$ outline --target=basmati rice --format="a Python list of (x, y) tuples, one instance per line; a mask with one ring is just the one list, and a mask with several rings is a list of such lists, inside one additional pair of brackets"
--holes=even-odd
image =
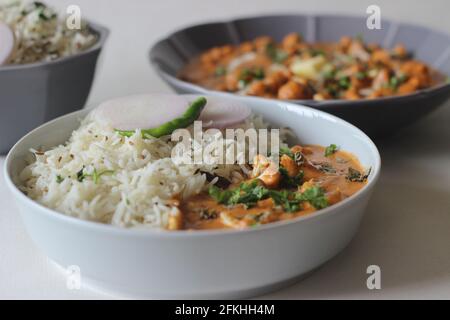
[(57, 13), (52, 9), (39, 2), (25, 2), (13, 0), (5, 1), (0, 1), (0, 21), (8, 24), (13, 31), (15, 36), (15, 49), (12, 56), (8, 62), (10, 64), (20, 64), (31, 63), (41, 61), (49, 61), (81, 52), (93, 45), (97, 40), (96, 36), (90, 32), (86, 24), (83, 23), (80, 30), (71, 30), (67, 28), (65, 20), (59, 19)]
[[(31, 150), (35, 158), (20, 173), (21, 190), (31, 198), (43, 205), (70, 216), (125, 227), (147, 227), (166, 228), (170, 214), (176, 214), (178, 210), (175, 199), (185, 199), (206, 189), (218, 180), (207, 181), (205, 172), (223, 177), (233, 182), (244, 180), (246, 167), (238, 164), (197, 164), (191, 165), (175, 164), (170, 157), (176, 142), (170, 141), (170, 136), (159, 138), (143, 138), (139, 130), (130, 138), (119, 135), (111, 126), (95, 120), (91, 113), (72, 134), (68, 142), (47, 151)], [(239, 127), (245, 129), (252, 128), (259, 129), (268, 127), (260, 117), (253, 116)], [(200, 145), (205, 145), (217, 138), (212, 135), (203, 134), (202, 141), (196, 141)], [(233, 147), (234, 141), (225, 141), (229, 149)]]

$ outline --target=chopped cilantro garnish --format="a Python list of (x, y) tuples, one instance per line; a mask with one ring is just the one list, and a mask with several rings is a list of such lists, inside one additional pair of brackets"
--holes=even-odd
[(83, 165), (83, 168), (79, 171), (77, 172), (76, 177), (77, 175), (77, 179), (80, 183), (81, 182), (85, 179), (86, 175), (83, 172), (85, 167)]
[(98, 181), (101, 176), (107, 174), (112, 174), (115, 172), (111, 170), (106, 170), (99, 172), (94, 168), (92, 175), (91, 175), (93, 180), (96, 185)]
[(322, 75), (323, 75), (323, 77), (327, 80), (334, 79), (334, 78), (336, 74), (336, 70), (334, 69), (330, 69), (325, 71), (324, 71)]
[(338, 82), (339, 87), (345, 90), (349, 88), (350, 86), (350, 81), (349, 77), (343, 77), (339, 79)]
[(331, 96), (335, 98), (337, 97), (339, 92), (339, 88), (337, 84), (333, 82), (332, 82), (328, 84), (325, 89), (327, 93), (331, 95)]
[(99, 179), (102, 175), (108, 174), (112, 174), (115, 172), (112, 170), (106, 170), (99, 172), (94, 168), (92, 174), (83, 173), (85, 168), (83, 165), (83, 168), (79, 171), (77, 173), (77, 179), (79, 182), (83, 182), (83, 180), (87, 177), (92, 177), (93, 182), (96, 184), (97, 184)]
[(257, 69), (253, 70), (253, 74), (254, 78), (259, 79), (259, 80), (264, 78), (265, 76), (264, 70), (261, 68), (255, 68)]
[(56, 181), (58, 184), (62, 183), (64, 179), (61, 175), (57, 175), (56, 177)]
[(281, 147), (279, 151), (279, 154), (280, 158), (284, 155), (286, 155), (293, 159), (297, 165), (297, 166), (301, 166), (304, 162), (304, 157), (302, 153), (300, 152), (292, 152), (289, 148), (285, 147)]
[(325, 152), (325, 156), (328, 157), (337, 152), (339, 148), (338, 147), (336, 144), (330, 144), (327, 148), (326, 146)]
[(36, 8), (46, 8), (46, 6), (43, 2), (35, 1), (32, 3)]
[(245, 85), (249, 83), (251, 80), (256, 79), (260, 80), (264, 78), (265, 76), (264, 69), (262, 68), (259, 67), (255, 68), (246, 68), (242, 69), (240, 73), (239, 79), (240, 83), (242, 81)]
[(388, 85), (391, 89), (396, 90), (397, 90), (400, 85), (405, 82), (406, 78), (406, 76), (405, 75), (401, 75), (399, 76), (392, 76), (389, 80), (389, 85)]
[(215, 70), (215, 75), (218, 76), (223, 76), (225, 75), (227, 71), (225, 67), (223, 66), (218, 66)]
[(44, 21), (47, 21), (56, 17), (56, 15), (47, 16), (43, 11), (41, 11), (38, 16), (39, 16), (40, 19)]
[(286, 169), (282, 167), (279, 167), (279, 171), (281, 175), (281, 184), (283, 187), (290, 188), (295, 188), (299, 186), (303, 182), (303, 178), (304, 174), (301, 170), (298, 175), (294, 177), (290, 177)]
[(300, 200), (295, 198), (295, 196), (294, 192), (291, 192), (287, 190), (283, 190), (279, 191), (271, 190), (270, 195), (272, 199), (276, 205), (282, 206), (283, 209), (288, 212), (294, 212), (300, 210)]
[(266, 48), (266, 53), (269, 57), (271, 59), (276, 63), (281, 63), (288, 57), (288, 53), (276, 47), (273, 43), (269, 43)]
[(238, 188), (223, 190), (215, 186), (209, 187), (209, 195), (219, 203), (227, 206), (231, 206), (241, 204), (248, 208), (254, 206), (258, 201), (270, 198), (274, 201), (275, 204), (282, 207), (287, 212), (294, 212), (301, 209), (301, 203), (307, 201), (311, 203), (315, 208), (320, 209), (326, 207), (328, 204), (323, 190), (318, 187), (313, 187), (308, 189), (302, 193), (298, 193), (294, 191), (286, 190), (271, 190), (259, 184), (255, 180), (249, 183), (242, 183)]
[(347, 175), (346, 177), (349, 181), (354, 182), (362, 182), (366, 181), (371, 172), (371, 168), (366, 172), (368, 173), (363, 174), (359, 171), (349, 166)]
[(328, 202), (323, 189), (319, 187), (315, 186), (308, 189), (307, 189), (302, 193), (297, 196), (298, 199), (302, 201), (307, 201), (311, 203), (316, 209), (322, 209), (328, 206)]
[(287, 147), (280, 147), (280, 149), (279, 153), (280, 157), (284, 155), (286, 155), (292, 158), (293, 160), (294, 158), (294, 153)]
[(211, 186), (209, 189), (209, 195), (213, 198), (219, 203), (226, 205), (231, 205), (242, 204), (247, 208), (251, 207), (255, 205), (257, 201), (267, 198), (268, 190), (264, 187), (257, 184), (259, 183), (255, 180), (249, 183), (243, 183), (238, 187), (234, 189), (221, 190), (221, 189), (215, 186)]

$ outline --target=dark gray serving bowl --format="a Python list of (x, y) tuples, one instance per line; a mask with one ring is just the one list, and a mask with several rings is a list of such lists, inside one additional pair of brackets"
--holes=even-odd
[(0, 154), (6, 153), (16, 141), (32, 129), (50, 120), (60, 116), (80, 109), (84, 106), (90, 91), (94, 76), (98, 57), (109, 33), (108, 29), (89, 22), (89, 27), (98, 37), (98, 41), (91, 47), (80, 53), (49, 62), (42, 62), (20, 65), (9, 65), (0, 67)]
[[(366, 26), (366, 17), (331, 15), (281, 15), (244, 18), (223, 22), (215, 22), (191, 26), (174, 32), (154, 45), (150, 51), (150, 61), (159, 75), (178, 93), (211, 93), (215, 92), (175, 78), (178, 72), (190, 58), (211, 47), (231, 43), (236, 44), (243, 41), (253, 39), (260, 35), (268, 35), (279, 41), (287, 33), (296, 31), (301, 33), (306, 41), (337, 41), (343, 35), (353, 36), (361, 34), (366, 41), (378, 43), (385, 47), (391, 47), (397, 43), (402, 43), (413, 53), (414, 57), (427, 63), (445, 75), (450, 76), (450, 36), (424, 27), (384, 20), (380, 30), (369, 30)], [(386, 136), (420, 118), (443, 105), (450, 95), (450, 84), (446, 83), (435, 87), (419, 91), (409, 95), (388, 97), (369, 100), (331, 100), (325, 101), (303, 100), (293, 100), (292, 102), (313, 107), (338, 116), (354, 124), (371, 136)]]

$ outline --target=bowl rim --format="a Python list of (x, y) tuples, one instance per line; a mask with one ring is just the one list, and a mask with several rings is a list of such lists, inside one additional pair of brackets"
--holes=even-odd
[(87, 23), (88, 28), (98, 35), (98, 39), (94, 44), (83, 51), (53, 60), (49, 61), (39, 61), (31, 63), (19, 64), (12, 64), (0, 66), (0, 73), (5, 72), (18, 71), (26, 69), (31, 69), (56, 65), (65, 63), (89, 54), (96, 51), (100, 51), (103, 47), (111, 31), (106, 27), (102, 25), (92, 22), (88, 20), (83, 20)]
[[(37, 131), (49, 125), (60, 121), (64, 119), (78, 116), (80, 119), (86, 116), (93, 108), (87, 108), (70, 113), (57, 118), (45, 123), (31, 131), (19, 140), (11, 149), (5, 159), (3, 171), (7, 187), (10, 191), (17, 201), (25, 202), (28, 206), (52, 219), (55, 219), (62, 223), (66, 223), (71, 224), (76, 227), (89, 229), (97, 232), (112, 233), (119, 235), (129, 236), (175, 238), (215, 236), (226, 236), (258, 232), (262, 232), (274, 228), (278, 228), (321, 218), (321, 217), (336, 214), (343, 209), (355, 203), (364, 196), (372, 191), (376, 184), (380, 175), (381, 167), (381, 159), (380, 154), (375, 144), (365, 133), (355, 126), (342, 119), (324, 112), (307, 106), (299, 105), (287, 102), (282, 102), (284, 107), (291, 112), (297, 112), (299, 115), (301, 110), (318, 115), (320, 118), (339, 123), (347, 128), (354, 133), (353, 138), (362, 138), (368, 146), (370, 150), (370, 155), (374, 162), (371, 172), (372, 177), (368, 181), (366, 185), (356, 193), (345, 199), (324, 209), (318, 210), (310, 214), (287, 220), (278, 221), (258, 226), (257, 228), (237, 229), (186, 230), (170, 231), (158, 228), (124, 228), (109, 224), (86, 220), (66, 215), (43, 205), (25, 195), (14, 182), (10, 174), (11, 163), (16, 157), (15, 153), (19, 146)], [(275, 103), (267, 99), (256, 97), (244, 98), (253, 100), (257, 103)]]
[[(223, 93), (234, 96), (242, 96), (235, 93), (225, 92), (215, 90), (211, 90), (203, 87), (180, 79), (165, 71), (157, 60), (153, 56), (153, 52), (160, 43), (169, 40), (176, 34), (191, 28), (201, 27), (205, 27), (216, 24), (229, 24), (237, 21), (266, 18), (301, 17), (327, 17), (355, 19), (356, 18), (366, 18), (365, 16), (350, 14), (337, 14), (329, 12), (286, 13), (280, 12), (279, 13), (255, 15), (246, 15), (238, 16), (234, 18), (218, 20), (209, 20), (199, 23), (188, 24), (178, 28), (168, 33), (163, 37), (153, 43), (148, 51), (148, 57), (151, 64), (158, 74), (169, 84), (173, 84), (179, 88), (191, 90), (196, 93), (211, 94)], [(305, 99), (285, 100), (261, 97), (262, 99), (287, 102), (301, 105), (305, 105), (313, 107), (339, 108), (343, 105), (354, 106), (363, 103), (368, 105), (364, 107), (376, 105), (380, 102), (390, 102), (394, 103), (400, 100), (420, 98), (428, 96), (444, 90), (450, 90), (450, 81), (446, 81), (435, 85), (431, 87), (418, 90), (408, 94), (400, 95), (395, 95), (370, 99), (358, 99), (354, 100), (334, 99), (319, 101), (311, 99)], [(450, 39), (450, 34), (424, 25), (398, 21), (391, 19), (382, 18), (382, 22), (390, 23), (393, 26), (404, 26), (408, 27), (421, 28), (427, 31), (445, 36)], [(450, 75), (442, 73), (449, 79)], [(250, 96), (241, 95), (245, 98)]]

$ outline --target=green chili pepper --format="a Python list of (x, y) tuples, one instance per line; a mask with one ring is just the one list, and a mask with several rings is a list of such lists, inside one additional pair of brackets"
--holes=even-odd
[[(150, 136), (157, 138), (170, 134), (177, 129), (185, 128), (192, 124), (196, 120), (198, 119), (207, 102), (206, 97), (200, 97), (192, 102), (188, 108), (181, 117), (175, 119), (165, 123), (158, 127), (148, 129), (140, 130), (144, 138)], [(132, 136), (136, 132), (133, 130), (127, 131), (120, 130), (116, 130), (120, 135), (128, 137)]]

